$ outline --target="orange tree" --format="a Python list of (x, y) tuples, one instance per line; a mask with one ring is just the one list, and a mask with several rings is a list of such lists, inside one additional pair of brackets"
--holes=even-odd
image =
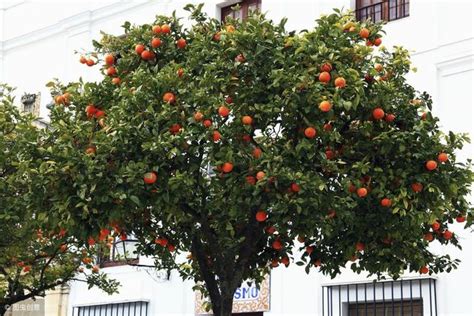
[[(65, 227), (61, 225), (56, 216), (50, 216), (49, 202), (43, 199), (43, 192), (51, 187), (40, 175), (54, 162), (49, 160), (48, 148), (43, 145), (41, 131), (33, 125), (33, 116), (21, 115), (13, 103), (12, 88), (0, 84), (0, 233), (2, 237), (0, 241), (0, 316), (5, 313), (9, 305), (26, 299), (45, 295), (45, 291), (66, 283), (72, 279), (78, 277), (78, 269), (82, 263), (92, 268), (91, 249), (83, 248), (78, 240), (69, 234)], [(109, 292), (115, 292), (118, 283), (106, 279), (105, 274), (93, 273), (81, 269), (82, 275), (81, 279), (92, 285), (97, 285)]]
[(50, 83), (57, 104), (52, 111), (51, 158), (55, 163), (48, 171), (56, 184), (48, 199), (57, 201), (49, 212), (63, 214), (64, 223), (82, 240), (95, 241), (101, 231), (135, 235), (139, 242), (138, 252), (156, 258), (156, 268), (178, 269), (184, 278), (192, 278), (209, 298), (215, 315), (230, 315), (234, 291), (245, 280), (261, 281), (271, 268), (294, 261), (308, 270), (314, 267), (334, 277), (350, 261), (353, 270), (398, 277), (404, 270), (434, 273), (452, 269), (459, 263), (446, 255), (434, 255), (428, 245), (432, 241), (458, 246), (457, 236), (447, 229), (455, 219), (468, 227), (472, 224), (471, 208), (466, 199), (472, 179), (469, 164), (456, 162), (455, 153), (467, 139), (464, 135), (443, 134), (430, 112), (432, 101), (426, 93), (420, 94), (406, 82), (405, 75), (411, 68), (407, 50), (397, 47), (390, 51), (381, 45), (382, 25), (369, 22), (357, 23), (352, 15), (339, 12), (320, 18), (315, 29), (298, 33), (285, 31), (284, 22), (277, 24), (257, 14), (242, 22), (228, 18), (225, 23), (206, 17), (198, 7), (187, 6), (195, 23), (186, 30), (176, 17), (158, 16), (152, 24), (138, 25), (124, 24), (125, 36), (106, 35), (94, 43), (95, 51), (82, 56), (80, 61), (90, 66), (97, 65), (105, 75), (100, 82)]

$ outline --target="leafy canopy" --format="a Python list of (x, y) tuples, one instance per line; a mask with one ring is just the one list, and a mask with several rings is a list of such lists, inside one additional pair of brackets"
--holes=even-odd
[[(14, 105), (11, 88), (5, 85), (0, 85), (0, 233), (2, 237), (0, 241), (0, 314), (3, 315), (7, 306), (31, 297), (44, 296), (47, 290), (66, 283), (78, 275), (78, 269), (84, 260), (92, 268), (93, 249), (84, 248), (82, 243), (68, 233), (66, 226), (59, 226), (55, 216), (50, 216), (50, 205), (58, 201), (49, 201), (42, 195), (52, 184), (43, 177), (48, 175), (48, 169), (56, 163), (48, 158), (51, 149), (43, 140), (42, 132), (34, 124), (34, 118), (30, 115), (22, 115)], [(116, 291), (118, 283), (105, 279), (105, 274), (83, 272), (83, 280), (91, 285), (97, 285), (110, 293)]]
[[(120, 233), (133, 234), (140, 240), (140, 253), (155, 257), (157, 268), (176, 268), (187, 278), (205, 282), (209, 295), (231, 292), (245, 279), (260, 279), (280, 262), (287, 265), (290, 257), (308, 270), (313, 267), (334, 277), (352, 259), (352, 270), (398, 276), (404, 271), (439, 272), (456, 266), (458, 262), (445, 255), (434, 255), (429, 248), (430, 240), (459, 246), (457, 237), (446, 229), (455, 218), (472, 226), (472, 209), (466, 199), (473, 176), (468, 164), (456, 162), (456, 153), (467, 140), (465, 135), (443, 134), (431, 112), (432, 100), (426, 93), (419, 94), (404, 78), (410, 69), (409, 53), (399, 46), (389, 50), (381, 45), (382, 25), (368, 21), (358, 23), (352, 14), (337, 12), (320, 18), (315, 29), (298, 33), (285, 31), (285, 20), (277, 24), (256, 13), (243, 22), (228, 18), (224, 24), (201, 13), (200, 7), (187, 6), (195, 23), (187, 30), (175, 16), (159, 16), (150, 24), (138, 25), (124, 24), (125, 36), (104, 35), (100, 42), (94, 42), (95, 51), (80, 58), (82, 63), (99, 66), (105, 75), (100, 82), (50, 83), (57, 105), (51, 110), (50, 153), (53, 164), (38, 172), (52, 185), (45, 193), (52, 204), (47, 213), (56, 215), (59, 225), (67, 227), (81, 240), (96, 239), (101, 229), (116, 227)], [(187, 259), (176, 254), (189, 252)], [(63, 93), (71, 95), (65, 103)]]

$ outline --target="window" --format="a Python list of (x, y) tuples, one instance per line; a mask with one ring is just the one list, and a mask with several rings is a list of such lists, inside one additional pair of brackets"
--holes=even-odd
[(106, 248), (101, 249), (101, 254), (98, 258), (98, 264), (102, 267), (108, 267), (124, 265), (131, 264), (137, 264), (139, 261), (139, 256), (135, 253), (137, 241), (129, 237), (125, 240), (115, 237), (110, 242), (111, 246)]
[(423, 304), (422, 300), (406, 300), (404, 301), (395, 301), (386, 303), (380, 302), (369, 302), (366, 304), (363, 303), (359, 304), (349, 304), (349, 315), (365, 315), (369, 316), (382, 315), (404, 315), (423, 316)]
[(356, 0), (356, 16), (357, 20), (363, 20), (370, 19), (375, 22), (382, 21), (391, 21), (403, 18), (409, 16), (409, 0)]
[[(221, 21), (225, 21), (226, 17), (229, 16), (236, 19), (242, 20), (246, 19), (250, 12), (256, 11), (260, 11), (261, 7), (261, 0), (243, 0), (243, 1), (221, 8)], [(231, 9), (238, 4), (240, 7), (239, 11)]]
[(430, 278), (417, 278), (404, 280), (363, 283), (328, 285), (322, 287), (322, 315), (327, 316), (346, 315), (344, 316), (361, 315), (373, 316), (378, 315), (392, 315), (397, 316), (410, 315), (414, 316), (431, 315), (437, 315), (436, 279)]
[(90, 316), (94, 315), (109, 316), (123, 315), (124, 316), (148, 316), (148, 301), (136, 301), (134, 302), (116, 303), (99, 305), (77, 306), (73, 307), (73, 311), (72, 316)]

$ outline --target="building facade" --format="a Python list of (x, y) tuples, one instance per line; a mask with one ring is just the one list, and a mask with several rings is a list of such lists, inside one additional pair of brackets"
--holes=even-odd
[[(205, 2), (204, 10), (211, 16), (219, 18), (229, 13), (244, 18), (249, 10), (259, 8), (274, 20), (288, 17), (287, 28), (299, 30), (313, 27), (315, 19), (335, 8), (350, 8), (356, 10), (358, 18), (386, 19), (384, 46), (401, 45), (411, 50), (413, 65), (419, 70), (409, 75), (410, 82), (421, 91), (428, 91), (434, 98), (434, 114), (440, 117), (443, 129), (469, 133), (474, 136), (473, 106), (474, 70), (474, 2), (468, 0), (243, 0), (241, 12), (229, 11), (228, 7), (240, 1), (210, 0), (203, 1), (187, 0), (126, 1), (115, 0), (91, 1), (36, 1), (13, 0), (0, 2), (0, 81), (17, 87), (18, 99), (25, 93), (41, 93), (40, 116), (47, 120), (47, 104), (51, 102), (45, 83), (56, 77), (63, 81), (72, 81), (81, 76), (86, 80), (95, 80), (101, 77), (98, 69), (85, 67), (78, 62), (79, 56), (75, 53), (91, 49), (91, 40), (100, 37), (100, 31), (120, 35), (122, 22), (145, 23), (153, 20), (156, 14), (171, 14), (175, 9), (178, 16), (188, 16), (182, 8), (189, 2)], [(301, 268), (291, 265), (287, 268), (281, 267), (273, 270), (266, 289), (241, 288), (235, 300), (244, 306), (251, 306), (252, 315), (352, 315), (360, 313), (368, 315), (384, 314), (407, 315), (474, 315), (474, 238), (458, 224), (449, 228), (459, 235), (463, 247), (462, 251), (433, 244), (433, 252), (442, 251), (462, 260), (460, 267), (451, 273), (422, 278), (418, 275), (405, 275), (401, 281), (393, 282), (389, 280), (374, 285), (371, 278), (353, 273), (348, 269), (335, 279), (331, 279), (313, 270), (307, 275)], [(149, 268), (118, 265), (103, 269), (123, 284), (118, 295), (109, 296), (97, 289), (87, 290), (87, 286), (79, 282), (71, 284), (66, 313), (62, 307), (46, 315), (161, 315), (193, 315), (199, 311), (198, 299), (192, 289), (192, 282), (183, 282), (175, 271), (169, 274)], [(462, 159), (473, 158), (474, 147), (470, 144), (458, 155)], [(147, 258), (140, 258), (140, 264), (147, 264)]]

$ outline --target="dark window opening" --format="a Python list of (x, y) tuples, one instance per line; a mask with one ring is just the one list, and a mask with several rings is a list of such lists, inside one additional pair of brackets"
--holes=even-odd
[(388, 303), (378, 302), (375, 303), (371, 302), (355, 304), (350, 303), (349, 308), (349, 315), (364, 315), (368, 316), (383, 315), (393, 315), (400, 316), (404, 315), (417, 316), (423, 316), (423, 304), (422, 300), (405, 300), (403, 301), (396, 301)]
[[(244, 20), (249, 16), (250, 12), (261, 11), (261, 0), (245, 0), (240, 2), (221, 8), (221, 21), (225, 22), (226, 17), (229, 16), (235, 19)], [(237, 4), (241, 7), (237, 10), (233, 9)]]
[(409, 0), (356, 0), (356, 9), (355, 11), (357, 20), (362, 21), (368, 19), (372, 20), (373, 22), (386, 21), (391, 21), (400, 19), (409, 16)]

